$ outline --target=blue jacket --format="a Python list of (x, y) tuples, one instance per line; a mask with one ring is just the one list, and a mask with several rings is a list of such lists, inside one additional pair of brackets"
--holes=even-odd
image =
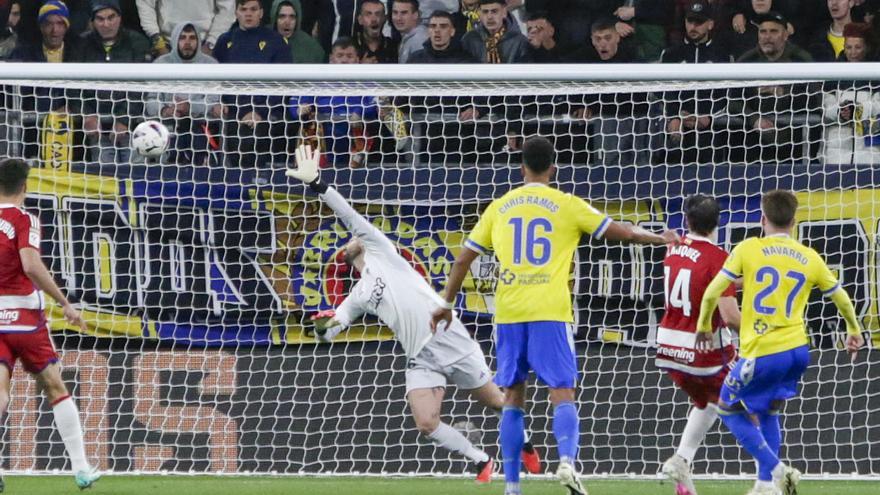
[(364, 123), (374, 123), (378, 121), (379, 108), (375, 97), (359, 96), (346, 97), (342, 96), (321, 96), (317, 97), (307, 96), (292, 96), (289, 101), (289, 107), (290, 114), (295, 121), (299, 120), (299, 106), (304, 105), (314, 105), (318, 114), (324, 116), (321, 120), (328, 153), (328, 160), (336, 166), (345, 166), (349, 165), (350, 139), (350, 128), (349, 121), (352, 115), (357, 114)]
[(216, 42), (213, 55), (219, 63), (257, 63), (264, 64), (293, 63), (290, 47), (285, 39), (275, 31), (265, 26), (259, 26), (252, 29), (244, 30), (234, 25), (231, 30), (221, 35)]

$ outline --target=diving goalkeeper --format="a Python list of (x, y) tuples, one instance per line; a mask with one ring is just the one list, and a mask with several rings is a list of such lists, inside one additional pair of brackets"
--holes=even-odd
[[(475, 464), (478, 482), (490, 482), (495, 462), (487, 453), (473, 445), (463, 434), (440, 420), (441, 405), (448, 381), (467, 391), (476, 401), (500, 415), (504, 404), (504, 395), (493, 381), (482, 350), (457, 317), (446, 328), (433, 333), (430, 325), (432, 311), (445, 306), (445, 302), (419, 273), (400, 255), (392, 242), (360, 214), (334, 189), (320, 181), (318, 170), (319, 152), (308, 146), (300, 146), (296, 151), (297, 168), (288, 170), (286, 175), (303, 181), (332, 209), (353, 235), (353, 239), (345, 246), (343, 254), (345, 261), (360, 273), (360, 279), (352, 288), (349, 295), (335, 311), (319, 313), (315, 326), (316, 336), (320, 341), (329, 342), (365, 312), (375, 315), (394, 332), (407, 357), (406, 384), (407, 398), (418, 430), (437, 445), (466, 457)], [(523, 465), (532, 473), (540, 473), (540, 458), (531, 443), (526, 443), (522, 450)]]

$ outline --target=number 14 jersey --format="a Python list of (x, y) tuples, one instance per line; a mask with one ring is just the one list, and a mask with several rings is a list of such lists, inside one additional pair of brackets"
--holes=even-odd
[[(709, 239), (688, 233), (682, 242), (669, 247), (664, 260), (665, 312), (658, 329), (656, 365), (661, 368), (671, 369), (697, 376), (709, 376), (717, 373), (737, 356), (731, 336), (718, 312), (714, 315), (714, 328), (719, 331), (714, 335), (712, 352), (706, 353), (697, 353), (695, 347), (696, 330), (703, 296), (709, 284), (722, 268), (728, 254)], [(735, 287), (731, 284), (722, 296), (735, 296)]]

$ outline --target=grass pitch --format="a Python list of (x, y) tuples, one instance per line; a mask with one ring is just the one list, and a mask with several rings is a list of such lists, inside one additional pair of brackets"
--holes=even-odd
[[(368, 478), (330, 478), (170, 476), (109, 476), (101, 480), (83, 495), (335, 495), (502, 495), (504, 483), (499, 479), (488, 485), (477, 485), (471, 480)], [(54, 495), (81, 493), (69, 476), (7, 476), (5, 494)], [(674, 495), (673, 486), (655, 481), (601, 481), (587, 480), (586, 485), (592, 495)], [(880, 481), (803, 481), (799, 495), (880, 495)], [(697, 485), (700, 495), (745, 495), (752, 483), (739, 481), (697, 481)], [(523, 489), (524, 495), (566, 495), (565, 491), (553, 481), (526, 481)]]

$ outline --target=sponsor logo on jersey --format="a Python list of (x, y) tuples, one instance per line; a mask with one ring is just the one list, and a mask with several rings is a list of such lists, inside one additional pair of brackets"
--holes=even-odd
[(0, 310), (0, 324), (10, 324), (19, 320), (20, 316), (20, 311), (16, 310)]

